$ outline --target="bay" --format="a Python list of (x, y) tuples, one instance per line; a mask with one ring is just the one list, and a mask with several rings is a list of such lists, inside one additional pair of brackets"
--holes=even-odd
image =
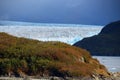
[(119, 56), (115, 57), (117, 56), (113, 57), (115, 56), (93, 56), (93, 58), (97, 58), (100, 62), (102, 64), (106, 66), (108, 70), (108, 71), (113, 72), (120, 72), (120, 57)]

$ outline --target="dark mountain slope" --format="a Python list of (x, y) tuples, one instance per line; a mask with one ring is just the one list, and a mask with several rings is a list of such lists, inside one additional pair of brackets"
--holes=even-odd
[(105, 26), (98, 35), (92, 36), (94, 37), (85, 38), (82, 40), (74, 44), (74, 46), (80, 47), (86, 49), (91, 52), (92, 55), (107, 56), (120, 56), (120, 21), (115, 21), (117, 22), (113, 22)]

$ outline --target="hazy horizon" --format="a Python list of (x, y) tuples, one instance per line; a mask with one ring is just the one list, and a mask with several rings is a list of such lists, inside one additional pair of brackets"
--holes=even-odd
[[(49, 25), (50, 26), (50, 25), (56, 25), (56, 26), (62, 25), (62, 27), (64, 27), (63, 25), (69, 26), (68, 25), (78, 25), (79, 26), (79, 25), (83, 25), (83, 26), (96, 26), (96, 27), (99, 27), (99, 26), (101, 27), (101, 26), (105, 26), (105, 25), (99, 25), (97, 24), (97, 25), (96, 24), (80, 24), (80, 23), (51, 23), (51, 22), (46, 23), (46, 22), (13, 21), (13, 20), (10, 21), (10, 20), (0, 20), (0, 24), (2, 26), (4, 25), (4, 26), (7, 26), (7, 25), (16, 25), (17, 26), (21, 25), (21, 26), (27, 26), (28, 25), (28, 26), (32, 26), (33, 25), (35, 26), (36, 25), (36, 26), (41, 26), (41, 25)], [(107, 24), (106, 25), (107, 25)]]

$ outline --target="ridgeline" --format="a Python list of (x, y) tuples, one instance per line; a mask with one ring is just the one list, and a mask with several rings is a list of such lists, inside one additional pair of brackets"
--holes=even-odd
[(79, 41), (78, 42), (73, 45), (79, 47), (89, 50), (87, 51), (90, 51), (91, 55), (102, 56), (120, 56), (120, 21), (115, 21), (117, 22), (113, 22), (105, 26), (99, 34), (92, 37), (84, 38), (83, 40)]

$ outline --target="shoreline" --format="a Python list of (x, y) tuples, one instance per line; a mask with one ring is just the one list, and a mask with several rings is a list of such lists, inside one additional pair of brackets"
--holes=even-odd
[(66, 77), (64, 78), (55, 76), (43, 77), (39, 77), (39, 78), (34, 76), (30, 76), (20, 77), (6, 77), (2, 76), (1, 75), (0, 80), (120, 80), (120, 72), (110, 72), (110, 76), (107, 77), (98, 75), (92, 75), (91, 77), (87, 76), (83, 77)]

